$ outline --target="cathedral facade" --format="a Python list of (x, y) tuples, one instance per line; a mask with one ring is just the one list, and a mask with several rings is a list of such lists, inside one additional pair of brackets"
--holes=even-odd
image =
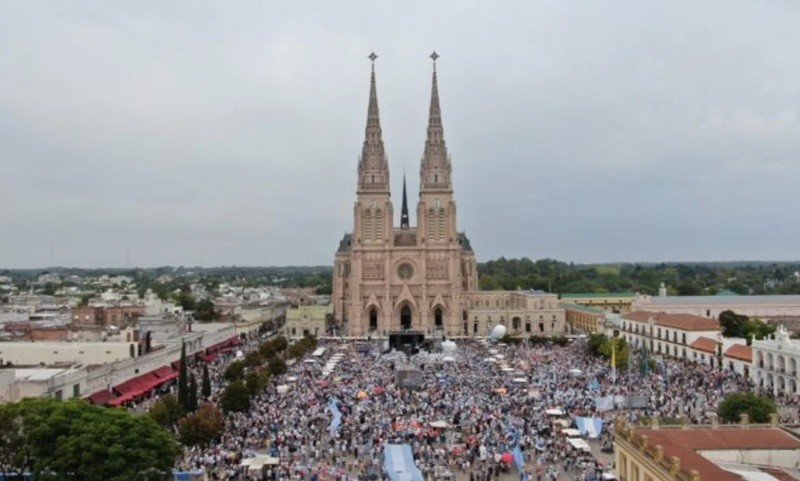
[(357, 170), (357, 184), (353, 230), (342, 238), (335, 257), (332, 299), (335, 323), (346, 336), (384, 336), (391, 332), (406, 330), (421, 331), (429, 335), (464, 336), (487, 335), (495, 324), (504, 324), (512, 335), (526, 333), (547, 335), (564, 333), (564, 311), (558, 307), (557, 295), (525, 291), (479, 291), (475, 254), (466, 235), (457, 229), (457, 212), (452, 182), (452, 168), (445, 142), (437, 84), (436, 59), (435, 52), (427, 132), (420, 168), (420, 185), (415, 227), (410, 223), (406, 185), (404, 177), (399, 228), (394, 225), (394, 210), (391, 198), (389, 165), (383, 142), (379, 115), (373, 54), (365, 138)]

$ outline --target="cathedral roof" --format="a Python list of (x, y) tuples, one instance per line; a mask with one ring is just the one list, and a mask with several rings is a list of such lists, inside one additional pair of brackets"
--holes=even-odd
[(336, 253), (341, 253), (350, 252), (351, 248), (352, 234), (345, 234), (340, 242), (339, 246)]
[(474, 252), (471, 246), (470, 242), (465, 233), (459, 233), (459, 243), (463, 251), (470, 252)]

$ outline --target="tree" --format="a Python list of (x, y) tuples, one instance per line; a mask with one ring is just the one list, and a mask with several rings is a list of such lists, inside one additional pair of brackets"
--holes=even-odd
[(741, 413), (748, 413), (751, 422), (758, 423), (765, 423), (770, 421), (770, 414), (777, 413), (777, 409), (775, 403), (769, 398), (752, 393), (746, 392), (728, 394), (718, 406), (718, 414), (721, 420), (728, 422), (739, 422)]
[(189, 389), (187, 401), (187, 405), (188, 407), (187, 412), (191, 413), (196, 411), (198, 406), (198, 386), (196, 378), (194, 374), (190, 375)]
[(209, 373), (207, 364), (204, 364), (203, 370), (203, 374), (201, 392), (203, 398), (206, 399), (211, 396), (211, 385)]
[(250, 408), (250, 394), (247, 388), (243, 382), (239, 380), (231, 383), (223, 392), (220, 402), (220, 406), (225, 413), (236, 412), (243, 412)]
[(215, 309), (215, 305), (211, 300), (207, 299), (203, 299), (196, 304), (195, 309), (193, 313), (194, 318), (200, 321), (212, 321), (217, 319), (218, 315)]
[(746, 328), (748, 317), (744, 315), (739, 315), (729, 309), (720, 313), (719, 318), (720, 324), (722, 328), (722, 335), (726, 337), (737, 337), (739, 338), (746, 337)]
[(184, 412), (190, 412), (189, 405), (188, 380), (187, 369), (186, 348), (186, 344), (182, 343), (178, 382), (178, 400)]
[(45, 473), (60, 479), (78, 479), (88, 481), (124, 481), (137, 479), (137, 474), (148, 469), (166, 473), (160, 479), (167, 479), (181, 451), (171, 434), (157, 425), (150, 416), (137, 416), (122, 409), (110, 409), (77, 400), (63, 401), (47, 398), (33, 398), (1, 406), (8, 416), (21, 426), (22, 439), (17, 448), (20, 453), (20, 459), (25, 459), (25, 467), (35, 478), (42, 479)]
[(0, 472), (11, 474), (22, 474), (31, 463), (26, 450), (19, 448), (23, 446), (24, 440), (22, 429), (22, 420), (11, 407), (9, 404), (0, 405)]
[(183, 414), (183, 409), (178, 400), (174, 395), (168, 394), (156, 402), (150, 410), (149, 414), (155, 421), (158, 424), (166, 429), (173, 430), (176, 425)]
[(287, 371), (287, 367), (286, 363), (283, 359), (279, 358), (273, 358), (268, 365), (268, 370), (271, 376), (275, 376), (285, 374)]
[(243, 379), (245, 366), (244, 361), (238, 360), (230, 363), (226, 369), (223, 374), (224, 379), (231, 382)]
[(267, 387), (270, 376), (266, 370), (259, 371), (251, 370), (245, 377), (245, 384), (251, 396), (256, 396)]
[(216, 406), (210, 403), (204, 403), (197, 411), (187, 416), (180, 421), (179, 428), (179, 438), (181, 443), (187, 446), (206, 446), (220, 437), (224, 430), (224, 418), (220, 409)]

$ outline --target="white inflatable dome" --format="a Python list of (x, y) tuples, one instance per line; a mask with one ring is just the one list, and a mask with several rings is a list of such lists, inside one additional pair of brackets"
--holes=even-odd
[(450, 354), (455, 353), (456, 349), (456, 343), (452, 341), (448, 340), (442, 342), (441, 347), (442, 345), (442, 351), (446, 354)]
[(504, 325), (500, 324), (494, 327), (491, 332), (490, 337), (493, 340), (498, 340), (505, 336), (507, 331), (506, 327)]

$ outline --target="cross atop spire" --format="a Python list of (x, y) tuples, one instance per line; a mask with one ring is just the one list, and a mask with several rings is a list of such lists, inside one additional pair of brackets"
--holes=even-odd
[(378, 56), (372, 51), (368, 57), (372, 63), (371, 70), (367, 122), (365, 132), (365, 138), (358, 170), (359, 174), (359, 190), (376, 191), (383, 191), (388, 192), (389, 184), (388, 164), (385, 154), (379, 117), (374, 63)]
[(450, 164), (445, 145), (438, 90), (436, 62), (440, 56), (435, 51), (429, 56), (433, 61), (432, 84), (427, 135), (421, 170), (421, 188), (425, 190), (433, 189), (437, 190), (442, 189), (448, 191), (452, 189), (450, 182)]

